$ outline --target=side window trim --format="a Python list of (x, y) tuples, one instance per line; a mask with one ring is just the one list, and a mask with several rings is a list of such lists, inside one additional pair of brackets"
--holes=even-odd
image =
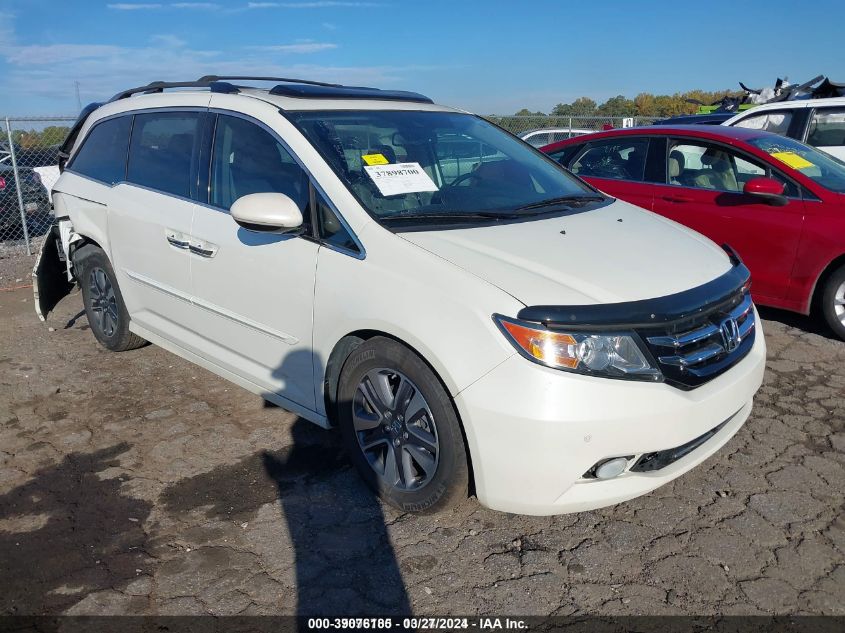
[(131, 115), (131, 120), (129, 130), (129, 135), (127, 145), (127, 149), (126, 154), (124, 160), (123, 173), (123, 177), (120, 182), (125, 183), (127, 182), (127, 178), (132, 138), (134, 130), (135, 122), (135, 114), (134, 111)]
[[(341, 214), (339, 214), (335, 206), (331, 203), (326, 195), (317, 190), (312, 180), (310, 188), (311, 194), (311, 213), (314, 230), (314, 240), (323, 247), (362, 260), (366, 257), (362, 245)], [(356, 245), (356, 250), (350, 249), (330, 243), (327, 239), (322, 236), (322, 222), (317, 211), (318, 199), (327, 205)]]
[[(308, 236), (318, 241), (321, 245), (362, 260), (366, 258), (366, 250), (362, 243), (326, 192), (317, 181), (313, 174), (285, 140), (271, 128), (261, 121), (250, 116), (242, 113), (221, 108), (210, 108), (208, 111), (215, 119), (214, 132), (216, 136), (216, 125), (220, 115), (237, 117), (255, 124), (270, 134), (288, 153), (305, 173), (309, 180), (309, 188), (314, 190), (315, 194), (310, 197), (313, 236)], [(316, 212), (314, 207), (315, 196), (320, 195), (347, 231), (357, 246), (359, 252), (354, 252), (339, 248), (325, 243), (318, 235), (318, 226), (314, 221)], [(227, 215), (230, 211), (209, 203), (197, 202), (202, 206)], [(209, 152), (209, 184), (210, 182), (210, 171), (213, 160), (213, 156)], [(210, 201), (210, 197), (206, 198)]]
[(206, 110), (204, 123), (200, 131), (201, 134), (196, 178), (191, 180), (196, 186), (196, 193), (195, 200), (199, 205), (209, 206), (212, 162), (212, 157), (218, 119), (218, 114)]
[(668, 155), (666, 149), (668, 145), (666, 136), (644, 136), (648, 141), (646, 160), (643, 177), (643, 184), (663, 184), (668, 183)]

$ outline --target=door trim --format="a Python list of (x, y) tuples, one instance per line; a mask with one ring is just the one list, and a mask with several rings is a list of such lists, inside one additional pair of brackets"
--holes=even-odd
[(258, 332), (275, 338), (291, 346), (298, 343), (299, 339), (287, 333), (263, 325), (234, 312), (193, 296), (188, 295), (176, 289), (124, 268), (123, 272), (132, 280), (152, 288), (173, 297), (239, 324)]

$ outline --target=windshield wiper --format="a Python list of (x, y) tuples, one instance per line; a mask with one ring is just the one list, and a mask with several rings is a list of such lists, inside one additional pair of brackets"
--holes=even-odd
[(520, 216), (513, 213), (487, 212), (479, 211), (477, 212), (455, 212), (451, 213), (445, 212), (423, 213), (416, 212), (390, 215), (380, 218), (382, 222), (430, 220), (454, 220), (459, 221), (483, 219), (513, 219)]
[(604, 196), (588, 195), (571, 195), (552, 198), (529, 204), (517, 207), (517, 211), (527, 210), (553, 206), (579, 206), (591, 202), (596, 202), (605, 200)]

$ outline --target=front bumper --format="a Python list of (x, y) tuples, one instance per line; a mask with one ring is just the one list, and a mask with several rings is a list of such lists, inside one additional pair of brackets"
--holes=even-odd
[[(542, 367), (515, 354), (454, 398), (466, 429), (479, 501), (492, 509), (525, 514), (544, 515), (583, 511), (611, 505), (645, 494), (683, 474), (712, 455), (736, 433), (751, 413), (752, 399), (763, 379), (766, 350), (759, 319), (755, 312), (758, 330), (753, 348), (734, 367), (698, 388), (686, 392), (668, 385), (589, 377)], [(680, 447), (724, 423), (723, 427), (695, 449), (662, 468), (647, 472), (627, 471), (611, 480), (584, 479), (583, 475), (600, 460), (622, 456), (634, 456), (629, 467), (643, 454)]]

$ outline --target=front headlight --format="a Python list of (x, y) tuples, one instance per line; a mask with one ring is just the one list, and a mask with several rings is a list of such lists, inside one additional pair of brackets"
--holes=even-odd
[(620, 333), (549, 330), (540, 324), (512, 319), (498, 315), (493, 315), (494, 320), (509, 341), (526, 357), (541, 364), (558, 369), (599, 376), (656, 381), (662, 377), (660, 371), (652, 366), (640, 348), (634, 335), (630, 333)]

